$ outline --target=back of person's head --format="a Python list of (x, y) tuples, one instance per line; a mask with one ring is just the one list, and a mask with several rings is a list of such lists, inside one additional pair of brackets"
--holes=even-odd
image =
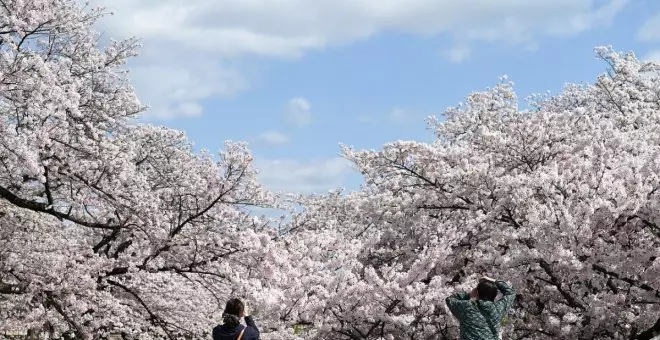
[(223, 314), (223, 323), (231, 327), (236, 327), (240, 323), (240, 319), (243, 315), (245, 307), (243, 302), (236, 298), (231, 298), (226, 304)]
[(494, 301), (497, 295), (498, 291), (498, 289), (494, 282), (488, 281), (484, 281), (480, 282), (477, 287), (478, 296), (479, 300)]
[(231, 298), (233, 299), (228, 300), (224, 311), (225, 314), (230, 314), (238, 316), (242, 316), (242, 315), (244, 311), (244, 304), (240, 299), (236, 298)]

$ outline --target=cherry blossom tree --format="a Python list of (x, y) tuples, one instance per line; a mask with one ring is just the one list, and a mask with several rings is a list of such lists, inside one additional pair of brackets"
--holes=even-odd
[(377, 151), (342, 150), (366, 179), (360, 191), (314, 196), (294, 196), (291, 203), (303, 209), (280, 221), (253, 217), (248, 206), (288, 206), (258, 184), (247, 145), (229, 141), (217, 157), (206, 151), (196, 152), (184, 134), (168, 128), (130, 123), (143, 110), (127, 78), (126, 60), (137, 54), (138, 40), (113, 41), (101, 47), (93, 25), (105, 12), (80, 6), (77, 0), (2, 0), (0, 6), (0, 333), (27, 328), (47, 330), (55, 337), (69, 331), (76, 339), (99, 339), (118, 331), (125, 339), (205, 339), (220, 318), (221, 306), (230, 295), (244, 298), (258, 318), (264, 339), (451, 339), (457, 337), (457, 325), (444, 305), (444, 298), (457, 289), (470, 289), (480, 274), (488, 274), (509, 280), (519, 293), (511, 316), (504, 321), (505, 336), (515, 339), (629, 338), (648, 339), (660, 332), (660, 218), (659, 212), (660, 136), (660, 80), (657, 66), (603, 47), (596, 50), (610, 70), (590, 85), (568, 85), (558, 96), (532, 96), (523, 110), (507, 79), (490, 89), (469, 95), (465, 104), (446, 111), (443, 120), (430, 119), (430, 127), (437, 137), (433, 144), (398, 140)]
[(404, 141), (389, 143), (379, 151), (358, 151), (345, 147), (345, 155), (365, 177), (365, 184), (359, 193), (299, 198), (306, 209), (293, 218), (287, 249), (292, 257), (290, 278), (279, 316), (308, 329), (307, 339), (457, 339), (457, 326), (444, 304), (444, 298), (457, 289), (469, 290), (481, 274), (495, 275), (511, 282), (518, 294), (512, 313), (504, 322), (505, 337), (515, 339), (618, 339), (627, 338), (648, 339), (660, 333), (660, 192), (660, 80), (657, 65), (638, 61), (633, 54), (616, 53), (608, 48), (597, 48), (596, 53), (609, 67), (609, 73), (598, 78), (593, 85), (568, 85), (558, 96), (530, 96), (527, 109), (521, 109), (512, 84), (504, 78), (496, 87), (469, 96), (465, 104), (446, 110), (443, 120), (430, 119), (430, 127), (438, 139), (432, 144)]
[(0, 321), (0, 333), (28, 328), (43, 329), (57, 336), (67, 330), (79, 339), (101, 338), (110, 332), (120, 332), (129, 339), (204, 337), (221, 318), (219, 306), (231, 295), (241, 295), (255, 285), (251, 271), (255, 259), (269, 253), (275, 231), (250, 215), (247, 205), (272, 205), (273, 196), (258, 185), (251, 155), (245, 144), (229, 142), (216, 160), (207, 152), (196, 153), (183, 133), (162, 127), (129, 124), (143, 109), (130, 86), (124, 64), (139, 48), (137, 39), (112, 42), (101, 48), (93, 25), (104, 13), (102, 9), (80, 8), (76, 0), (0, 0)]

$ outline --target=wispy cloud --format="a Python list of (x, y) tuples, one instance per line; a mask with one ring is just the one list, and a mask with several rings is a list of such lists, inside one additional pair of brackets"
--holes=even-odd
[[(148, 104), (153, 106), (149, 113), (152, 118), (196, 117), (205, 113), (199, 108), (206, 99), (231, 95), (249, 88), (250, 78), (248, 70), (234, 63), (238, 57), (255, 56), (274, 58), (299, 58), (307, 52), (367, 39), (383, 32), (400, 32), (429, 35), (446, 34), (462, 45), (473, 46), (483, 41), (530, 45), (540, 36), (577, 34), (601, 25), (607, 25), (628, 1), (624, 0), (595, 1), (591, 0), (482, 0), (474, 1), (454, 0), (442, 1), (432, 0), (398, 1), (366, 0), (357, 2), (352, 0), (285, 0), (274, 2), (231, 0), (226, 1), (202, 0), (189, 1), (169, 0), (93, 0), (92, 5), (105, 5), (115, 14), (102, 20), (99, 25), (106, 35), (118, 38), (137, 36), (143, 38), (144, 46), (141, 57), (131, 64), (135, 71), (133, 76), (138, 94)], [(455, 50), (450, 55), (454, 61), (466, 56), (465, 51)]]
[(447, 59), (453, 63), (462, 63), (470, 57), (471, 53), (471, 47), (464, 45), (458, 45), (443, 51), (442, 53)]
[(259, 180), (268, 188), (272, 190), (283, 190), (291, 192), (308, 193), (325, 193), (329, 190), (336, 189), (345, 185), (346, 179), (353, 171), (350, 162), (345, 159), (337, 157), (338, 158), (319, 159), (307, 161), (302, 161), (290, 159), (256, 159), (255, 164), (259, 171)]
[(609, 22), (630, 0), (593, 1), (589, 0), (503, 0), (495, 2), (488, 0), (469, 1), (459, 0), (440, 1), (434, 0), (397, 1), (368, 0), (357, 2), (350, 0), (285, 0), (274, 2), (232, 0), (228, 1), (201, 0), (184, 2), (176, 0), (141, 1), (127, 0), (103, 0), (96, 2), (109, 5), (116, 15), (107, 20), (108, 26), (115, 32), (125, 35), (137, 34), (148, 39), (177, 42), (182, 49), (202, 51), (222, 57), (232, 57), (249, 54), (277, 57), (297, 57), (310, 50), (367, 38), (384, 31), (394, 31), (425, 34), (447, 33), (457, 37), (493, 40), (530, 40), (536, 35), (558, 35), (575, 34)]
[(646, 42), (660, 42), (660, 13), (652, 17), (642, 24), (637, 33), (636, 37), (639, 41)]
[(289, 100), (286, 106), (286, 120), (290, 123), (297, 126), (306, 126), (311, 124), (312, 119), (311, 106), (310, 102), (306, 99), (301, 97), (297, 97)]
[(405, 124), (412, 123), (417, 121), (421, 121), (419, 114), (411, 110), (399, 108), (394, 108), (390, 113), (389, 118), (391, 122), (399, 124)]
[(373, 117), (369, 115), (364, 114), (362, 115), (357, 116), (357, 121), (360, 123), (367, 124), (375, 122)]
[(147, 119), (163, 119), (200, 117), (203, 113), (204, 109), (201, 100), (217, 96), (226, 97), (249, 87), (247, 80), (240, 74), (233, 70), (225, 68), (210, 61), (199, 61), (192, 65), (179, 65), (175, 62), (169, 62), (164, 60), (155, 65), (147, 65), (139, 64), (134, 66), (130, 75), (141, 101), (145, 104), (150, 106), (149, 110), (144, 114)]
[[(660, 42), (660, 12), (650, 18), (641, 25), (638, 30), (636, 36), (636, 40), (647, 43), (656, 44)], [(660, 47), (652, 50), (643, 56), (642, 59), (647, 60), (651, 60), (656, 62), (660, 62)]]
[(645, 60), (654, 61), (660, 63), (660, 49), (656, 50), (654, 50), (646, 54), (643, 58)]
[(276, 131), (265, 131), (251, 141), (257, 145), (271, 147), (281, 146), (289, 143), (290, 141), (289, 137), (283, 133)]

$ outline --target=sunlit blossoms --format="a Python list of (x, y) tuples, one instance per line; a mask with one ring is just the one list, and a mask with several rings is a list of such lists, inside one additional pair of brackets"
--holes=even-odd
[(250, 216), (244, 205), (271, 205), (273, 197), (256, 183), (251, 154), (242, 143), (228, 143), (217, 159), (206, 153), (195, 153), (183, 133), (165, 128), (127, 124), (142, 108), (127, 80), (123, 64), (138, 48), (135, 39), (111, 43), (101, 50), (97, 45), (98, 35), (90, 27), (102, 12), (78, 9), (76, 0), (20, 1), (3, 1), (0, 21), (0, 213), (0, 332), (32, 328), (45, 330), (56, 336), (68, 330), (81, 339), (103, 336), (109, 332), (121, 333), (130, 338), (175, 338), (182, 335), (203, 337), (220, 318), (218, 308), (230, 293), (242, 292), (242, 287), (249, 284), (252, 253), (266, 254), (274, 231)]
[[(457, 327), (443, 300), (456, 290), (470, 288), (483, 273), (508, 280), (519, 293), (510, 316), (503, 322), (506, 339), (649, 339), (660, 330), (660, 82), (657, 66), (603, 47), (595, 50), (610, 71), (588, 86), (569, 85), (555, 97), (530, 97), (524, 110), (506, 78), (489, 90), (469, 95), (465, 103), (428, 122), (437, 140), (430, 144), (403, 140), (385, 145), (378, 151), (342, 150), (366, 179), (359, 191), (315, 196), (290, 195), (288, 202), (264, 189), (258, 184), (251, 154), (244, 143), (228, 142), (219, 155), (194, 151), (191, 143), (181, 131), (130, 122), (143, 110), (127, 79), (125, 63), (138, 49), (137, 39), (99, 44), (99, 35), (91, 27), (104, 11), (82, 8), (73, 0), (8, 0), (0, 8), (0, 334), (33, 328), (57, 337), (67, 332), (78, 339), (101, 339), (112, 333), (127, 339), (205, 339), (221, 318), (221, 306), (231, 295), (247, 300), (265, 339), (344, 339), (349, 340), (456, 339)], [(251, 206), (295, 207), (285, 219), (255, 218)]]
[(510, 317), (504, 321), (505, 338), (517, 339), (592, 339), (650, 338), (660, 332), (660, 181), (660, 80), (657, 66), (639, 61), (631, 54), (618, 54), (607, 48), (597, 48), (596, 53), (609, 67), (609, 75), (602, 76), (592, 85), (568, 85), (560, 96), (529, 98), (529, 109), (521, 110), (511, 84), (505, 79), (490, 90), (471, 94), (464, 105), (447, 110), (443, 120), (431, 119), (430, 126), (438, 138), (434, 143), (398, 142), (385, 145), (381, 151), (356, 151), (346, 147), (344, 153), (364, 175), (366, 182), (361, 191), (345, 195), (301, 200), (308, 209), (293, 219), (290, 252), (306, 259), (292, 265), (303, 272), (300, 284), (287, 289), (289, 317), (309, 326), (311, 336), (321, 339), (457, 339), (457, 325), (441, 300), (454, 290), (470, 288), (481, 274), (495, 275), (511, 282), (519, 294)]

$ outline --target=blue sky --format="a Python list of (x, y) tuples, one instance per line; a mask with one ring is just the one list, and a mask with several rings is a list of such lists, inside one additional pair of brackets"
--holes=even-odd
[(143, 37), (143, 54), (130, 63), (137, 93), (151, 107), (143, 119), (148, 122), (184, 130), (197, 147), (218, 150), (226, 139), (249, 141), (264, 184), (271, 188), (303, 192), (323, 192), (343, 185), (354, 190), (361, 180), (338, 156), (340, 143), (373, 150), (394, 139), (432, 141), (423, 119), (461, 101), (470, 93), (495, 84), (504, 73), (515, 83), (520, 98), (535, 92), (558, 92), (565, 82), (592, 82), (606, 67), (594, 57), (593, 46), (612, 45), (616, 50), (633, 51), (642, 59), (660, 57), (660, 1), (651, 0), (622, 0), (600, 1), (576, 0), (529, 1), (443, 0), (269, 0), (180, 1), (176, 0), (108, 0), (104, 3), (115, 14), (99, 23), (100, 29), (117, 38), (133, 35)]

